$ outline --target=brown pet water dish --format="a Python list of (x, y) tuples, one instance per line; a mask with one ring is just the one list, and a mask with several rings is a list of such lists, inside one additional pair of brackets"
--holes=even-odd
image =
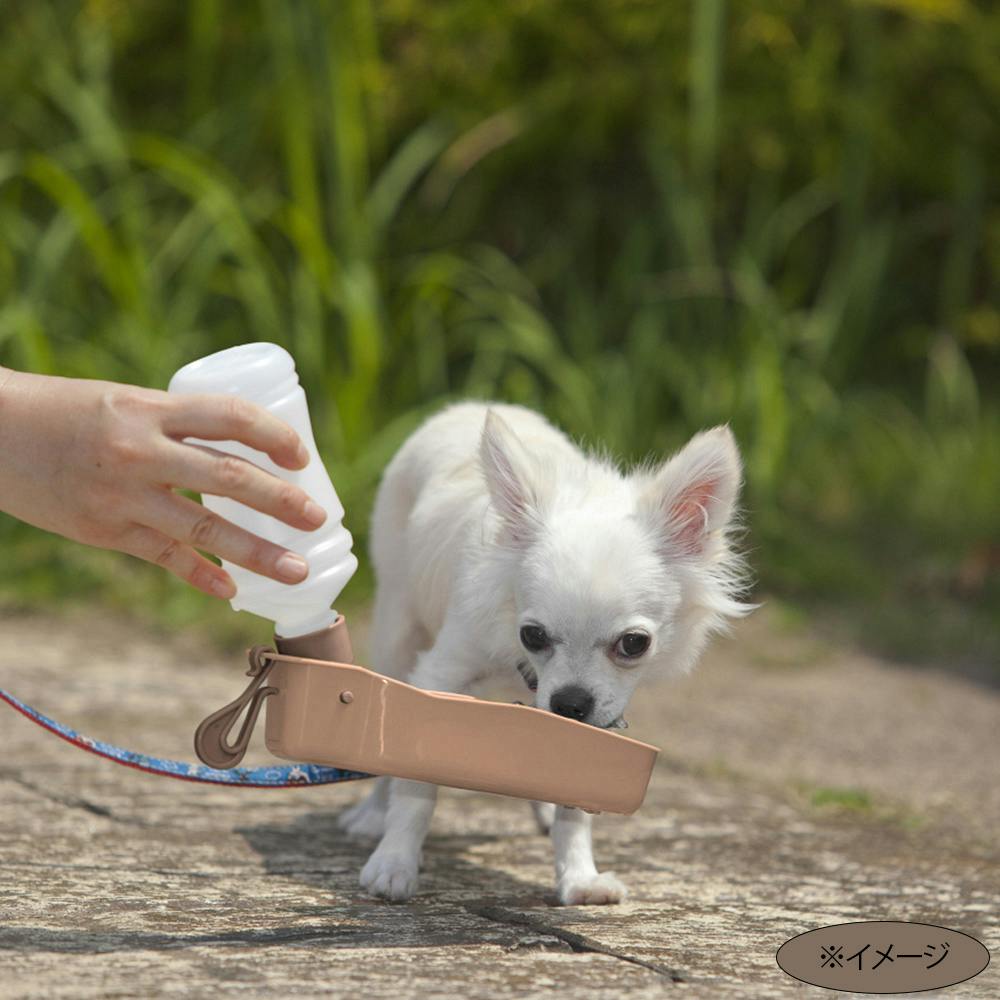
[[(277, 652), (262, 646), (250, 651), (251, 684), (238, 699), (207, 718), (195, 733), (195, 749), (203, 763), (216, 768), (231, 768), (241, 761), (262, 703), (267, 702), (265, 740), (268, 750), (282, 758), (582, 808), (592, 812), (633, 813), (642, 803), (659, 749), (650, 745), (531, 707), (493, 702), (462, 695), (426, 691), (351, 663), (353, 657), (343, 616), (329, 628), (294, 639), (276, 637)], [(243, 710), (247, 716), (236, 741), (230, 744), (228, 735)]]

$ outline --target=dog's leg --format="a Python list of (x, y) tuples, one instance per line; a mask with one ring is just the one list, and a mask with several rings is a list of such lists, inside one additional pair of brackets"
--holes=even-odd
[[(437, 798), (437, 785), (402, 779), (392, 779), (384, 833), (381, 840), (361, 872), (360, 885), (374, 895), (394, 901), (404, 901), (412, 896), (417, 887), (422, 847), (430, 826)], [(446, 623), (432, 648), (421, 655), (409, 681), (416, 686), (429, 690), (462, 693), (483, 669), (483, 663), (467, 660), (467, 646)]]
[(555, 867), (559, 902), (563, 905), (618, 903), (627, 897), (627, 889), (612, 872), (598, 873), (592, 856), (591, 815), (581, 810), (558, 806), (551, 832), (555, 855)]
[(384, 833), (386, 813), (388, 805), (391, 779), (383, 776), (376, 779), (372, 790), (368, 795), (339, 814), (337, 818), (337, 826), (349, 835), (361, 839), (377, 839)]
[(533, 801), (531, 805), (537, 827), (540, 833), (544, 835), (548, 835), (552, 828), (554, 822), (556, 809), (555, 805), (551, 803)]
[(436, 803), (437, 785), (401, 779), (392, 779), (384, 835), (362, 870), (359, 883), (373, 895), (397, 902), (408, 900), (417, 889), (422, 846), (428, 832)]

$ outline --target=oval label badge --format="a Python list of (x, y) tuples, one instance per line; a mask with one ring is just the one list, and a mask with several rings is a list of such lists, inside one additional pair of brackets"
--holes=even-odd
[(901, 921), (867, 921), (831, 925), (802, 933), (783, 944), (776, 953), (777, 964), (787, 974), (803, 982), (828, 989), (876, 994), (908, 993), (945, 988), (970, 979), (982, 972), (990, 963), (990, 952), (978, 940), (964, 933), (936, 925)]

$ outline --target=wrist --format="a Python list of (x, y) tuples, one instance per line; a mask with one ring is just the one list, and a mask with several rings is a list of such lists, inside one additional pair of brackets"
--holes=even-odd
[(63, 454), (58, 444), (58, 435), (53, 435), (52, 393), (48, 386), (53, 378), (0, 367), (0, 510), (29, 523), (51, 530), (55, 530), (50, 523), (52, 510), (57, 508), (62, 499), (53, 484), (53, 476), (61, 465)]

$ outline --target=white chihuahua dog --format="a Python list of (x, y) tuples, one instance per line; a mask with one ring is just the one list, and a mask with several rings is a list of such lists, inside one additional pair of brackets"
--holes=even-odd
[[(620, 726), (629, 699), (642, 677), (661, 672), (684, 673), (692, 667), (711, 633), (751, 608), (737, 599), (743, 586), (742, 563), (728, 542), (741, 476), (740, 458), (731, 432), (724, 426), (698, 435), (659, 468), (644, 467), (626, 476), (606, 460), (584, 455), (565, 435), (527, 408), (500, 404), (464, 403), (451, 406), (429, 420), (410, 437), (387, 467), (374, 507), (371, 542), (377, 587), (372, 627), (372, 666), (425, 689), (460, 693), (490, 675), (518, 670), (535, 694), (535, 706), (600, 727)], [(409, 899), (417, 888), (421, 851), (436, 803), (436, 785), (382, 777), (369, 797), (343, 814), (340, 825), (351, 834), (382, 838), (361, 873), (361, 885), (374, 895), (397, 901)], [(538, 825), (553, 838), (558, 899), (564, 904), (619, 902), (627, 891), (612, 872), (598, 873), (592, 855), (590, 815), (580, 810), (535, 803)]]

